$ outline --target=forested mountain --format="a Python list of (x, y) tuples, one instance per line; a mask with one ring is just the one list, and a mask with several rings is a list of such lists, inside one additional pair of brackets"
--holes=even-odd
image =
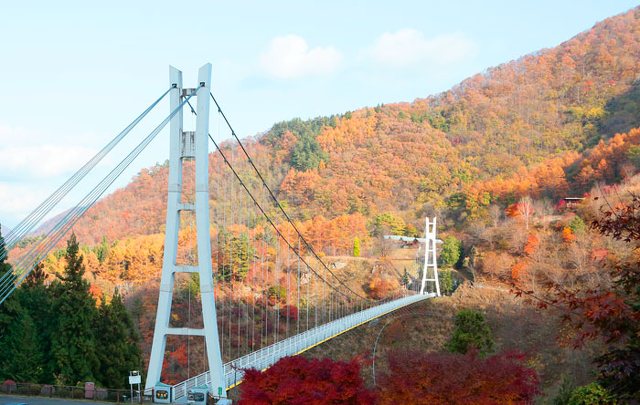
[[(565, 322), (558, 334), (558, 348), (602, 338), (619, 352), (596, 346), (588, 359), (599, 353), (601, 380), (625, 395), (638, 395), (636, 376), (638, 357), (638, 274), (640, 187), (640, 7), (608, 19), (552, 49), (541, 50), (466, 79), (447, 92), (410, 102), (367, 107), (335, 116), (280, 122), (263, 134), (243, 140), (248, 153), (310, 244), (320, 253), (342, 262), (352, 287), (376, 300), (398, 291), (410, 277), (405, 266), (404, 275), (392, 266), (393, 259), (416, 266), (414, 258), (394, 259), (381, 237), (386, 232), (421, 235), (425, 215), (438, 216), (438, 229), (444, 240), (438, 262), (449, 279), (442, 282), (445, 293), (453, 290), (453, 274), (475, 280), (494, 281), (539, 303), (540, 308), (553, 305)], [(119, 286), (141, 332), (143, 358), (149, 349), (163, 250), (168, 166), (159, 165), (141, 171), (127, 186), (100, 200), (74, 228), (91, 285), (81, 283), (83, 297), (93, 296), (103, 302), (103, 316), (111, 314), (104, 303)], [(294, 266), (289, 250), (274, 234), (216, 151), (210, 153), (212, 263), (216, 278), (216, 296), (228, 309), (219, 318), (231, 330), (242, 331), (242, 302), (265, 308), (265, 326), (271, 309), (293, 308), (275, 292), (282, 290), (284, 273), (277, 269)], [(297, 240), (235, 141), (226, 141), (221, 148), (241, 178), (276, 223), (280, 233)], [(177, 321), (192, 320), (191, 296), (198, 293), (193, 278), (177, 280), (172, 318)], [(177, 382), (188, 361), (186, 346), (176, 343), (162, 373)], [(179, 236), (179, 258), (193, 257), (194, 221), (185, 214)], [(39, 270), (60, 276), (69, 271), (68, 254), (62, 250), (50, 253)], [(545, 361), (531, 360), (547, 386), (558, 388), (560, 375), (544, 372), (556, 354), (545, 352)], [(185, 165), (185, 200), (193, 195), (193, 165)], [(263, 344), (238, 335), (232, 346), (238, 350)], [(503, 342), (502, 349), (518, 348), (522, 335)], [(27, 241), (11, 252), (12, 259), (29, 246)], [(528, 335), (531, 353), (541, 350)], [(285, 271), (289, 277), (304, 279), (299, 272)], [(563, 197), (577, 197), (568, 209)]]
[[(293, 215), (300, 219), (310, 219), (319, 215), (330, 218), (359, 212), (369, 219), (389, 211), (416, 225), (426, 211), (441, 213), (459, 208), (461, 198), (468, 209), (503, 196), (505, 185), (496, 188), (494, 183), (528, 175), (532, 170), (540, 172), (536, 184), (514, 195), (546, 189), (549, 197), (559, 197), (570, 191), (586, 191), (594, 179), (589, 173), (582, 173), (574, 164), (580, 159), (588, 159), (590, 148), (620, 132), (625, 132), (640, 124), (640, 85), (637, 80), (640, 73), (640, 10), (635, 10), (610, 18), (554, 48), (539, 51), (473, 76), (446, 92), (410, 103), (380, 105), (335, 116), (304, 121), (297, 119), (276, 124), (264, 134), (246, 141), (249, 152), (281, 199), (286, 200)], [(75, 228), (80, 240), (89, 243), (160, 232), (165, 218), (167, 167), (159, 166), (144, 170), (127, 186), (100, 201)], [(234, 181), (226, 167), (212, 156), (212, 177), (221, 175)], [(239, 151), (228, 142), (226, 148), (242, 165)], [(491, 187), (479, 187), (479, 181), (490, 181)], [(619, 179), (622, 173), (616, 173), (609, 181)], [(218, 201), (212, 196), (213, 209)]]

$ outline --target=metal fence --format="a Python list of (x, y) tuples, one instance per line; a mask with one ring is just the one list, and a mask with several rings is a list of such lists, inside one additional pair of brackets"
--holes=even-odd
[[(131, 391), (123, 389), (91, 388), (68, 386), (60, 386), (43, 384), (21, 383), (5, 383), (0, 386), (0, 393), (11, 395), (30, 396), (34, 396), (63, 399), (79, 399), (91, 401), (96, 401), (120, 403), (131, 403)], [(151, 398), (143, 396), (141, 400), (134, 390), (134, 403), (151, 403)]]

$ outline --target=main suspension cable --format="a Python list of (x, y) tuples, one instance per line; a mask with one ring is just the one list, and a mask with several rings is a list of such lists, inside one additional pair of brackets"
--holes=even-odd
[(311, 245), (302, 234), (285, 210), (271, 189), (266, 182), (260, 171), (258, 169), (231, 125), (214, 96), (210, 93), (211, 97), (228, 127), (241, 148), (248, 161), (258, 176), (263, 185), (268, 190), (269, 195), (303, 242), (305, 246), (327, 271), (330, 274), (349, 291), (358, 297), (366, 300), (366, 298), (355, 292), (338, 277), (331, 270), (315, 251)]
[(277, 227), (273, 221), (250, 191), (240, 176), (227, 159), (227, 157), (217, 143), (209, 133), (209, 137), (220, 154), (226, 164), (259, 210), (281, 239), (285, 242), (289, 249), (295, 252), (302, 262), (320, 279), (334, 290), (345, 297), (350, 298), (347, 294), (341, 291), (335, 287), (314, 270), (310, 264), (300, 255)]

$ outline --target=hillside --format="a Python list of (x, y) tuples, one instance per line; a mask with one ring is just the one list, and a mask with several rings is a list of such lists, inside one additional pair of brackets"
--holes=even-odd
[[(286, 200), (295, 217), (308, 220), (319, 215), (329, 218), (358, 212), (369, 218), (390, 211), (418, 228), (424, 213), (448, 213), (456, 203), (449, 198), (457, 193), (473, 196), (479, 181), (506, 179), (534, 167), (563, 159), (554, 169), (553, 176), (543, 176), (551, 189), (561, 187), (549, 196), (555, 198), (570, 190), (585, 191), (592, 184), (575, 184), (571, 165), (578, 157), (571, 152), (585, 153), (600, 141), (639, 124), (639, 85), (636, 79), (640, 73), (640, 9), (636, 9), (608, 19), (554, 48), (536, 52), (469, 78), (447, 92), (412, 102), (366, 108), (336, 116), (303, 121), (297, 119), (276, 124), (266, 134), (245, 141), (251, 155), (281, 199)], [(126, 187), (101, 200), (74, 229), (84, 243), (97, 243), (104, 236), (111, 241), (125, 237), (161, 232), (164, 221), (167, 166), (159, 166), (144, 170)], [(212, 212), (222, 203), (216, 191), (232, 187), (229, 173), (220, 160), (212, 154)], [(243, 173), (249, 174), (237, 150), (228, 143), (226, 147)], [(225, 183), (213, 184), (222, 173)]]
[[(496, 351), (517, 349), (526, 353), (528, 366), (536, 369), (549, 402), (566, 375), (574, 375), (576, 385), (607, 375), (609, 365), (634, 361), (622, 348), (637, 356), (638, 284), (640, 178), (640, 7), (602, 22), (554, 48), (542, 50), (472, 76), (446, 92), (410, 102), (367, 107), (339, 115), (275, 123), (268, 132), (243, 141), (249, 155), (296, 224), (288, 224), (237, 145), (230, 140), (222, 144), (223, 151), (253, 196), (249, 197), (216, 150), (210, 154), (211, 258), (214, 276), (223, 359), (231, 360), (287, 335), (302, 324), (298, 311), (305, 310), (306, 328), (334, 313), (334, 291), (325, 285), (337, 279), (355, 294), (375, 300), (393, 297), (416, 285), (423, 255), (416, 243), (397, 243), (382, 238), (386, 233), (420, 236), (426, 215), (438, 217), (440, 280), (444, 296), (395, 314), (381, 343), (388, 348), (443, 352), (458, 309), (473, 308), (483, 312), (496, 336)], [(148, 359), (162, 265), (168, 168), (165, 164), (142, 170), (131, 183), (99, 201), (74, 228), (86, 269), (87, 291), (104, 305), (118, 287), (140, 333), (142, 357)], [(166, 381), (178, 381), (205, 369), (203, 344), (169, 338), (163, 372)], [(356, 354), (366, 359), (381, 323), (373, 322), (307, 354), (348, 360)], [(176, 276), (171, 316), (172, 325), (200, 326), (197, 278), (188, 273)], [(193, 212), (182, 211), (176, 264), (193, 264), (198, 262)], [(42, 276), (63, 273), (67, 264), (64, 252), (58, 249), (44, 258)], [(193, 164), (185, 164), (184, 201), (189, 201), (194, 195)], [(13, 259), (30, 246), (26, 241), (10, 252)], [(255, 206), (257, 201), (273, 220), (270, 224)], [(298, 228), (318, 254), (300, 242)], [(615, 356), (608, 364), (595, 356), (604, 353)]]

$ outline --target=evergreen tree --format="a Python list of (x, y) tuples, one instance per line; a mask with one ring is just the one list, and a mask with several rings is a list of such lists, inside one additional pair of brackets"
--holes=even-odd
[(51, 342), (57, 323), (56, 313), (52, 309), (52, 294), (44, 283), (48, 276), (44, 271), (44, 265), (39, 262), (25, 280), (16, 293), (17, 296), (22, 306), (29, 314), (34, 323), (38, 338), (42, 362), (42, 372), (40, 376), (40, 380), (33, 382), (48, 383), (53, 382)]
[(462, 253), (462, 244), (458, 239), (453, 236), (449, 236), (444, 239), (442, 246), (442, 249), (439, 258), (441, 264), (446, 267), (452, 267), (456, 265), (460, 258)]
[(473, 347), (478, 350), (480, 354), (485, 354), (490, 353), (493, 349), (494, 344), (492, 334), (490, 328), (486, 323), (483, 316), (480, 312), (468, 309), (458, 311), (455, 321), (455, 327), (452, 335), (450, 339), (446, 344), (446, 348), (451, 352), (465, 354)]
[(238, 236), (233, 235), (230, 231), (221, 230), (218, 236), (218, 249), (217, 258), (218, 278), (222, 281), (243, 281), (248, 273), (251, 259), (254, 255), (254, 251), (251, 245), (247, 233), (242, 233)]
[(8, 257), (8, 253), (6, 250), (5, 242), (4, 238), (2, 234), (2, 229), (0, 224), (0, 277), (1, 277), (6, 273), (11, 270), (11, 266), (7, 263), (6, 264), (6, 260)]
[(104, 298), (99, 309), (99, 321), (97, 330), (98, 334), (97, 338), (100, 349), (98, 356), (100, 367), (97, 373), (98, 379), (104, 386), (111, 388), (126, 388), (129, 371), (139, 369), (141, 365), (139, 346), (139, 337), (132, 320), (125, 307), (122, 297), (116, 289), (109, 305)]
[(359, 238), (357, 237), (354, 238), (353, 249), (353, 256), (356, 257), (360, 257), (361, 251), (361, 243)]
[(18, 294), (17, 292), (4, 302), (0, 312), (0, 380), (9, 379), (20, 382), (38, 382), (41, 378), (43, 371), (42, 353), (35, 325), (28, 311), (20, 305)]
[(64, 275), (54, 282), (51, 287), (56, 298), (54, 306), (57, 317), (56, 330), (52, 337), (52, 355), (57, 382), (72, 386), (84, 381), (94, 381), (94, 371), (98, 369), (98, 365), (96, 341), (94, 330), (98, 317), (95, 301), (89, 292), (89, 284), (83, 277), (85, 270), (82, 260), (82, 256), (78, 255), (79, 247), (75, 235), (73, 233), (68, 241), (65, 257), (66, 263)]
[(441, 289), (443, 294), (448, 295), (453, 291), (454, 283), (453, 279), (452, 270), (444, 269), (439, 272), (439, 280)]
[(406, 268), (404, 268), (404, 271), (401, 282), (404, 287), (407, 288), (411, 281), (410, 277)]

